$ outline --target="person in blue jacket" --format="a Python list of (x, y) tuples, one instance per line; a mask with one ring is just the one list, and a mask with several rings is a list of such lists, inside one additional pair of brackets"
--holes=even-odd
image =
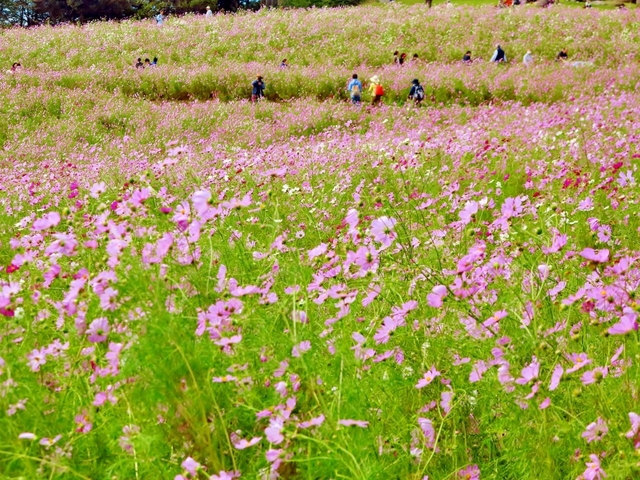
[(414, 101), (415, 105), (419, 106), (424, 98), (425, 98), (425, 94), (424, 89), (417, 78), (412, 81), (412, 86), (408, 98)]
[(251, 98), (252, 102), (255, 102), (263, 98), (264, 98), (264, 91), (266, 87), (262, 76), (257, 76), (257, 78), (252, 84), (252, 96)]
[(361, 95), (363, 87), (362, 82), (358, 79), (358, 75), (354, 73), (352, 76), (352, 78), (347, 87), (347, 89), (349, 92), (352, 103), (356, 105), (361, 103)]

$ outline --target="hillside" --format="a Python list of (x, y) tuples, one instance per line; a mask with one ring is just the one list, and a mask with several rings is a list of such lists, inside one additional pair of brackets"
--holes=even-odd
[[(637, 479), (640, 442), (638, 305), (640, 208), (637, 187), (640, 120), (638, 11), (605, 11), (558, 7), (503, 10), (487, 7), (426, 8), (391, 4), (340, 9), (265, 11), (224, 16), (171, 18), (160, 28), (146, 21), (1, 30), (0, 143), (0, 477), (13, 479), (168, 480), (293, 479)], [(361, 104), (351, 102), (345, 85), (355, 71), (365, 83)], [(266, 79), (266, 99), (251, 103), (251, 83), (258, 74)], [(366, 84), (377, 74), (387, 91), (376, 107)], [(421, 80), (426, 96), (419, 105), (407, 97), (413, 78)], [(419, 61), (401, 66), (392, 64), (393, 50), (419, 55)], [(498, 41), (511, 61), (503, 65), (488, 62)], [(157, 67), (135, 69), (136, 58), (160, 58)], [(567, 62), (554, 60), (562, 47), (568, 50)], [(461, 63), (465, 50), (472, 50), (474, 63)], [(533, 53), (533, 65), (521, 64), (526, 51)], [(24, 67), (7, 72), (14, 61)]]

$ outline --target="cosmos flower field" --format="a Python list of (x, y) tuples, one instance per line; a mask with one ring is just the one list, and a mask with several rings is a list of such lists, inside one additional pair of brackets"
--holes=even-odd
[[(640, 65), (638, 12), (554, 9), (435, 8), (392, 6), (169, 19), (161, 29), (144, 21), (3, 31), (0, 40), (1, 57), (22, 62), (24, 71), (0, 79), (0, 477), (20, 479), (479, 479), (634, 479), (640, 475), (639, 217)], [(388, 91), (381, 107), (351, 106), (343, 87), (354, 71), (364, 80), (377, 73)], [(427, 97), (419, 109), (405, 101), (413, 77), (422, 80)], [(258, 74), (265, 76), (267, 101), (250, 104), (250, 81)], [(421, 61), (400, 67), (388, 65), (394, 49), (420, 54)], [(498, 66), (487, 63), (496, 42), (501, 42), (514, 64)], [(594, 63), (578, 69), (552, 59), (565, 46), (573, 59)], [(135, 70), (133, 60), (158, 55), (156, 69)], [(482, 59), (469, 66), (458, 62), (467, 48)], [(537, 60), (528, 68), (518, 62), (529, 49)], [(292, 65), (285, 70), (277, 68), (283, 57)]]

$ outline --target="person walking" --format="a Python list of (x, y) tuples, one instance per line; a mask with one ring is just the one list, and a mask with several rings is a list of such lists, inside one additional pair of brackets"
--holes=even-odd
[(498, 43), (490, 61), (492, 62), (499, 63), (506, 63), (507, 59), (506, 55), (504, 51)]
[(165, 18), (164, 14), (164, 10), (161, 10), (159, 14), (155, 17), (156, 23), (158, 26), (162, 26), (164, 22)]
[(419, 106), (425, 97), (425, 93), (423, 88), (418, 79), (414, 79), (412, 82), (412, 86), (408, 98), (414, 102), (416, 106)]
[(358, 78), (358, 76), (355, 72), (352, 76), (352, 78), (347, 87), (347, 89), (350, 95), (351, 100), (354, 105), (359, 105), (361, 102), (361, 95), (363, 87), (361, 82)]
[(210, 7), (211, 6), (207, 6), (205, 16), (208, 17), (212, 17), (213, 15), (213, 13)]
[(252, 84), (252, 94), (251, 101), (256, 102), (264, 98), (264, 93), (266, 86), (263, 80), (263, 76), (257, 76), (257, 78)]
[(381, 99), (384, 94), (384, 90), (379, 78), (376, 74), (370, 78), (369, 92), (373, 95), (371, 104), (376, 105), (380, 103)]
[(529, 66), (533, 64), (534, 60), (534, 58), (531, 52), (532, 51), (527, 51), (523, 57), (523, 61), (524, 65)]

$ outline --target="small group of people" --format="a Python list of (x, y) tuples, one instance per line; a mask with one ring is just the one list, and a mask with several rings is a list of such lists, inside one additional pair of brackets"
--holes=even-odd
[[(165, 11), (161, 10), (154, 18), (155, 21), (158, 26), (162, 26), (163, 25), (166, 18)], [(208, 17), (212, 17), (213, 15), (213, 11), (212, 11), (210, 6), (206, 6), (205, 16)]]
[[(497, 63), (507, 63), (507, 57), (505, 52), (499, 43), (496, 47), (490, 60), (490, 62)], [(523, 64), (528, 65), (532, 65), (534, 61), (534, 57), (531, 51), (529, 50), (523, 55)], [(556, 61), (560, 61), (567, 62), (569, 57), (566, 48), (562, 48), (560, 52), (556, 55)], [(467, 51), (463, 57), (462, 62), (468, 64), (473, 62), (471, 55), (471, 51)]]
[[(350, 96), (352, 104), (357, 105), (361, 104), (362, 100), (362, 93), (365, 88), (355, 72), (347, 86), (347, 90)], [(370, 79), (368, 90), (372, 97), (371, 104), (374, 106), (380, 103), (385, 93), (383, 86), (378, 75), (374, 75)], [(408, 98), (411, 100), (417, 105), (419, 105), (425, 97), (424, 89), (418, 79), (413, 79)]]
[[(407, 54), (405, 53), (400, 53), (397, 49), (393, 54), (393, 63), (396, 65), (402, 65), (406, 63), (407, 61)], [(419, 60), (419, 56), (416, 52), (412, 57), (411, 61), (414, 62)]]
[(153, 67), (157, 66), (158, 62), (158, 58), (154, 57), (152, 62), (149, 58), (146, 58), (143, 63), (141, 59), (142, 58), (138, 58), (135, 64), (135, 68), (139, 69), (143, 69), (149, 67)]

